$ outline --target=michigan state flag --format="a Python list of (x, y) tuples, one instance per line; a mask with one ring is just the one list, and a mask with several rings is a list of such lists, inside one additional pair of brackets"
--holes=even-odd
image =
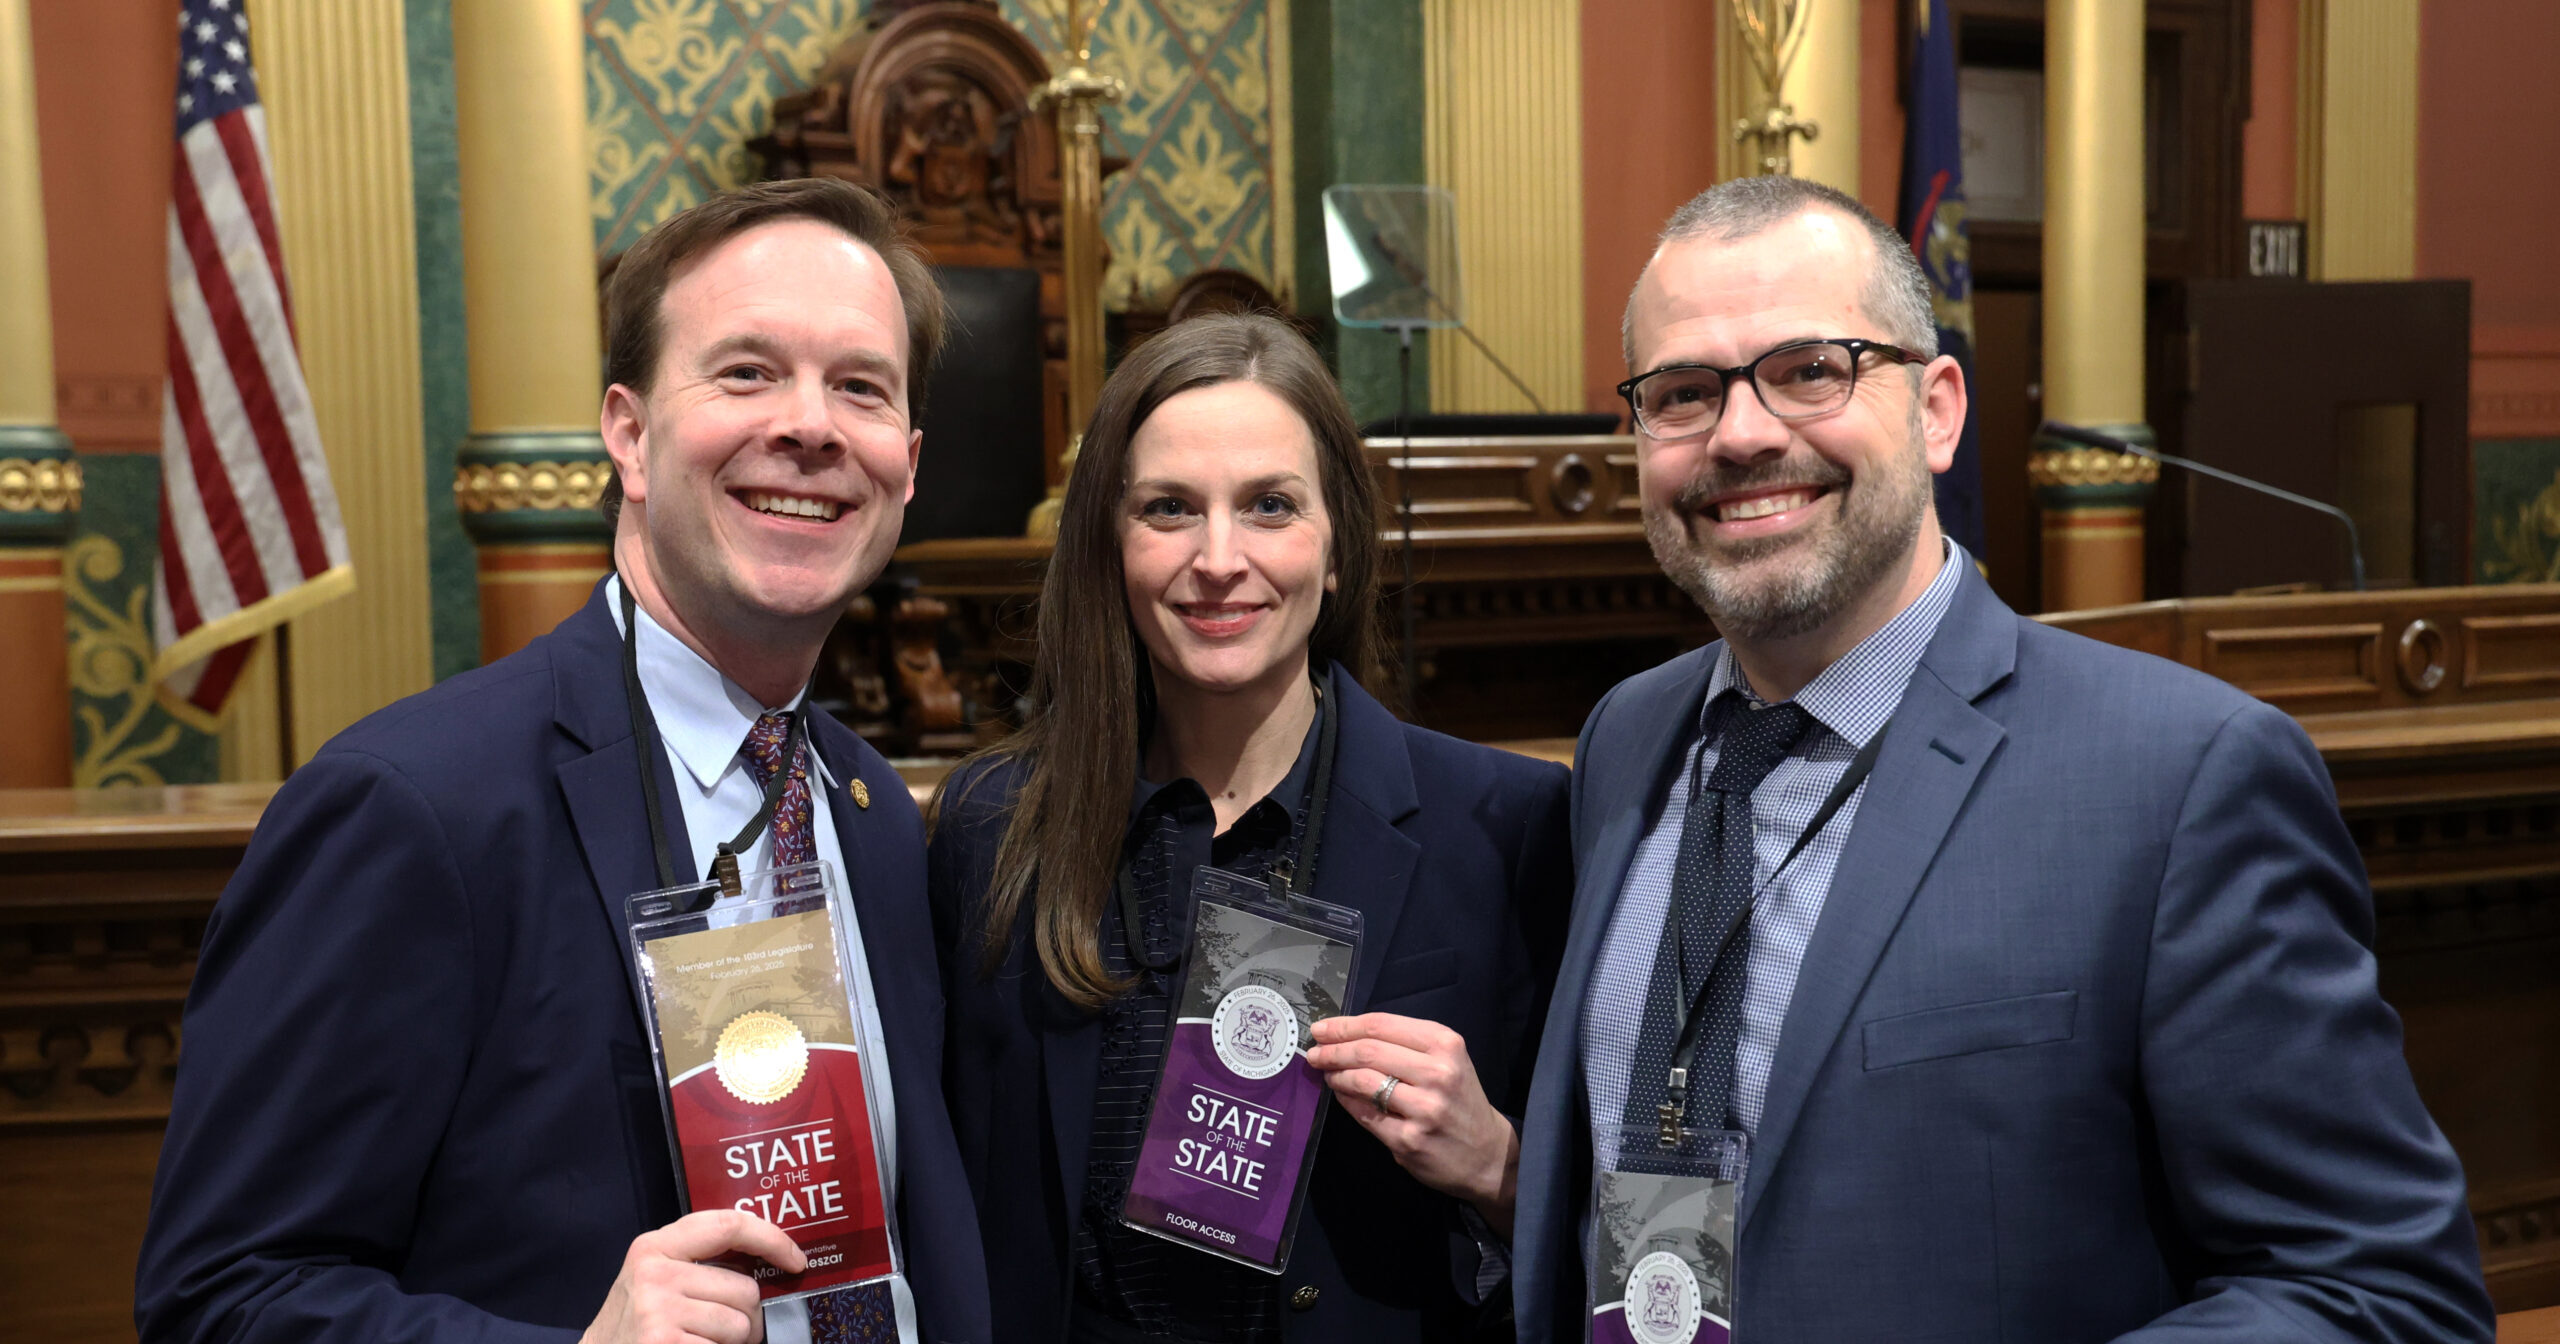
[[(1903, 166), (1897, 221), (1929, 279), (1941, 352), (1959, 360), (1971, 388), (1973, 352), (1972, 284), (1961, 164), (1955, 36), (1945, 0), (1915, 0), (1918, 22), (1910, 75)], [(1953, 467), (1935, 479), (1936, 505), (1944, 530), (1978, 560), (1984, 555), (1984, 524), (1976, 407), (1970, 399)]]

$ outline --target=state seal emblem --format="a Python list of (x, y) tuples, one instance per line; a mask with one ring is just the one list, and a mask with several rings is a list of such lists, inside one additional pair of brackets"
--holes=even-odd
[(739, 1100), (756, 1105), (770, 1104), (789, 1096), (800, 1084), (807, 1071), (809, 1052), (805, 1037), (797, 1024), (776, 1012), (757, 1010), (740, 1014), (723, 1028), (714, 1051), (714, 1068), (721, 1085)]
[(1683, 1259), (1671, 1251), (1652, 1252), (1638, 1261), (1627, 1278), (1623, 1300), (1626, 1326), (1638, 1344), (1691, 1344), (1704, 1317), (1700, 1292), (1694, 1273)]
[(1231, 991), (1220, 1002), (1210, 1022), (1214, 1049), (1221, 1062), (1237, 1076), (1254, 1080), (1267, 1079), (1281, 1072), (1296, 1054), (1300, 1026), (1294, 1010), (1277, 990), (1258, 984), (1246, 984)]

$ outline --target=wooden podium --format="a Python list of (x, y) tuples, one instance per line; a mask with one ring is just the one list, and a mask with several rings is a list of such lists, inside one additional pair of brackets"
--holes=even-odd
[[(2374, 888), (2381, 989), (2404, 1020), (2407, 1054), (2423, 1098), (2463, 1160), (2490, 1288), (2503, 1311), (2560, 1304), (2560, 584), (2166, 601), (2047, 617), (2049, 624), (2196, 667), (2295, 714), (2323, 755)], [(2139, 716), (2139, 703), (2092, 709)]]

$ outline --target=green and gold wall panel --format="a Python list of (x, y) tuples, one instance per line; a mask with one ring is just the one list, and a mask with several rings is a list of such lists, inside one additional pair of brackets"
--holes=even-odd
[[(1095, 64), (1127, 81), (1129, 98), (1108, 110), (1104, 153), (1130, 164), (1106, 182), (1104, 225), (1113, 256), (1105, 281), (1106, 304), (1114, 310), (1160, 306), (1183, 277), (1207, 268), (1240, 269), (1278, 288), (1287, 240), (1276, 237), (1274, 118), (1273, 0), (1108, 0), (1094, 43)], [(599, 255), (617, 254), (658, 221), (718, 191), (753, 180), (761, 169), (745, 143), (768, 130), (774, 99), (805, 88), (832, 53), (868, 20), (866, 0), (593, 0), (586, 12), (592, 203)], [(1054, 58), (1063, 44), (1064, 0), (1002, 0), (1005, 17)]]
[(2474, 496), (2472, 551), (2475, 583), (2560, 583), (2560, 438), (2478, 439), (2472, 444)]

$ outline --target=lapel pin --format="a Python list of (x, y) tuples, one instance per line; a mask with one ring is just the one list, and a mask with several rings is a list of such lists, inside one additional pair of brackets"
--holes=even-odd
[(870, 792), (865, 781), (857, 777), (850, 782), (849, 791), (858, 808), (867, 810), (871, 802)]

